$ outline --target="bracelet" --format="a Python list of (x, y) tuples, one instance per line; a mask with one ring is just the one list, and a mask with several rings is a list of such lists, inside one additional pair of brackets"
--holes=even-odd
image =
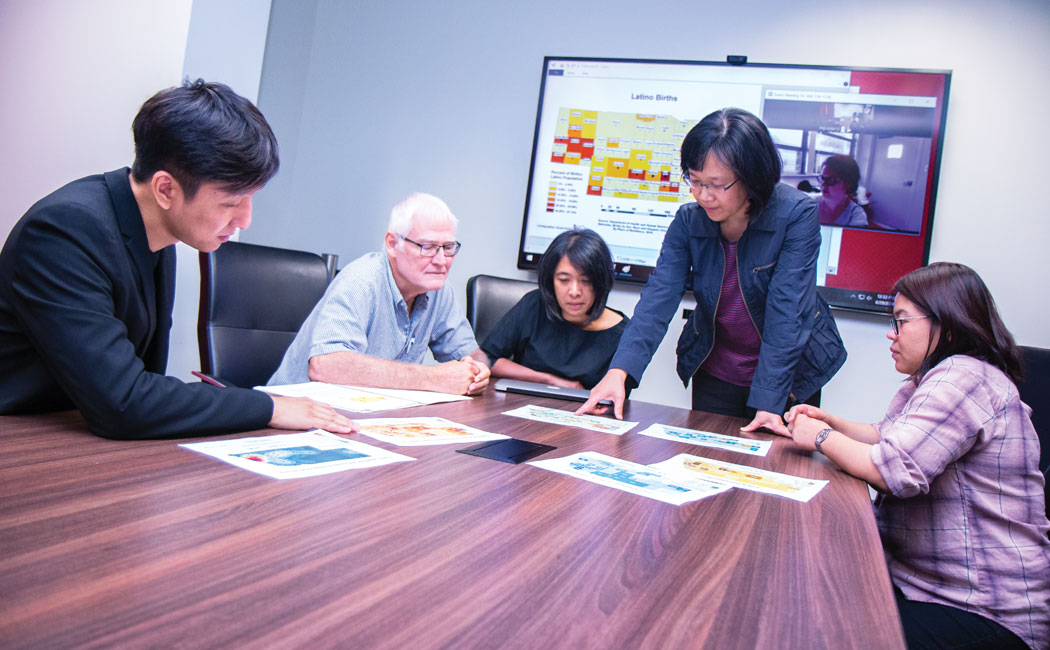
[(833, 430), (833, 429), (829, 427), (821, 430), (816, 436), (814, 441), (815, 447), (818, 452), (823, 453), (821, 445), (826, 439)]

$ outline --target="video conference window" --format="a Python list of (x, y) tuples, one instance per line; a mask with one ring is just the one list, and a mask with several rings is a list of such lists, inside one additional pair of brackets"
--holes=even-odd
[(826, 94), (814, 102), (814, 93), (798, 99), (799, 93), (768, 91), (762, 117), (769, 128), (786, 164), (782, 179), (810, 193), (818, 200), (822, 225), (875, 229), (919, 235), (921, 231), (933, 133), (938, 115), (933, 98), (890, 95), (874, 96)]
[(722, 63), (546, 57), (544, 62), (518, 263), (519, 268), (534, 269), (550, 241), (566, 228), (587, 227), (597, 231), (610, 244), (618, 279), (644, 283), (656, 263), (664, 233), (681, 204), (693, 200), (681, 177), (679, 147), (688, 130), (709, 112), (732, 105), (753, 112), (767, 124), (783, 160), (782, 181), (807, 192), (817, 200), (823, 236), (817, 271), (820, 291), (833, 306), (879, 312), (892, 310), (891, 286), (900, 277), (927, 262), (950, 72), (752, 64), (737, 67)]

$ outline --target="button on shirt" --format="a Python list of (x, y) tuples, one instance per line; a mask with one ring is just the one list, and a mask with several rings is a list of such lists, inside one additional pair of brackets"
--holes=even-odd
[(358, 258), (340, 272), (306, 320), (285, 354), (281, 364), (268, 383), (274, 385), (308, 382), (308, 366), (310, 358), (335, 352), (355, 352), (386, 360), (422, 364), (429, 347), (438, 362), (452, 361), (468, 355), (479, 347), (448, 282), (440, 290), (428, 292), (417, 297), (411, 314), (394, 280), (386, 253), (376, 252)]
[(881, 440), (872, 448), (871, 458), (891, 491), (877, 500), (876, 515), (891, 578), (909, 600), (945, 604), (989, 618), (1014, 632), (1033, 648), (1045, 648), (1050, 640), (1050, 525), (1044, 511), (1044, 479), (1038, 468), (1039, 444), (1029, 413), (1011, 380), (995, 366), (965, 355), (953, 355), (929, 371), (917, 387), (909, 380), (893, 398), (885, 418), (876, 425)]

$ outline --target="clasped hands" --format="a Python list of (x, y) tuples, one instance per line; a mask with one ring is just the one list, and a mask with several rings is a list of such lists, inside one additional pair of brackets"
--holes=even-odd
[(455, 392), (459, 394), (476, 395), (484, 391), (490, 380), (490, 369), (484, 364), (470, 356), (466, 356), (458, 360), (441, 364), (448, 373), (447, 377), (450, 385), (456, 388)]
[(823, 429), (828, 427), (827, 420), (829, 415), (820, 408), (806, 404), (799, 404), (794, 406), (785, 413), (783, 422), (779, 416), (773, 413), (759, 410), (751, 423), (740, 429), (745, 432), (751, 432), (761, 427), (776, 434), (791, 438), (798, 445), (808, 450), (815, 450), (815, 437)]
[(460, 361), (469, 363), (473, 369), (474, 375), (473, 379), (465, 394), (472, 395), (480, 394), (488, 385), (490, 377), (490, 368), (486, 365), (469, 356), (460, 359)]
[(817, 407), (807, 404), (798, 404), (787, 411), (784, 416), (790, 436), (796, 444), (808, 450), (812, 451), (816, 449), (814, 441), (818, 433), (822, 430), (829, 427), (828, 421), (829, 417), (828, 413)]
[(744, 432), (751, 432), (759, 428), (763, 428), (773, 433), (791, 438), (796, 444), (808, 450), (815, 450), (814, 440), (821, 430), (828, 427), (827, 420), (829, 416), (826, 412), (819, 408), (808, 404), (799, 404), (794, 406), (785, 413), (783, 421), (777, 414), (765, 411), (757, 411), (753, 420), (747, 425), (740, 429)]

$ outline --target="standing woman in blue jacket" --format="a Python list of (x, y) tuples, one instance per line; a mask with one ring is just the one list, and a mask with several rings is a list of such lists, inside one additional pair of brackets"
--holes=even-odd
[(658, 260), (606, 374), (577, 413), (605, 413), (597, 401), (611, 399), (615, 416), (621, 418), (626, 386), (636, 386), (664, 336), (686, 290), (693, 292), (697, 305), (682, 331), (677, 348), (677, 373), (686, 386), (692, 378), (692, 409), (749, 418), (746, 432), (762, 427), (783, 435), (789, 435), (781, 416), (789, 406), (812, 399), (844, 362), (846, 353), (827, 304), (816, 292), (816, 263), (821, 240), (816, 203), (803, 193), (780, 182), (781, 160), (766, 127), (757, 117), (744, 110), (729, 108), (711, 113), (692, 128), (683, 141), (681, 155), (683, 178), (697, 202), (682, 205), (668, 228)]

